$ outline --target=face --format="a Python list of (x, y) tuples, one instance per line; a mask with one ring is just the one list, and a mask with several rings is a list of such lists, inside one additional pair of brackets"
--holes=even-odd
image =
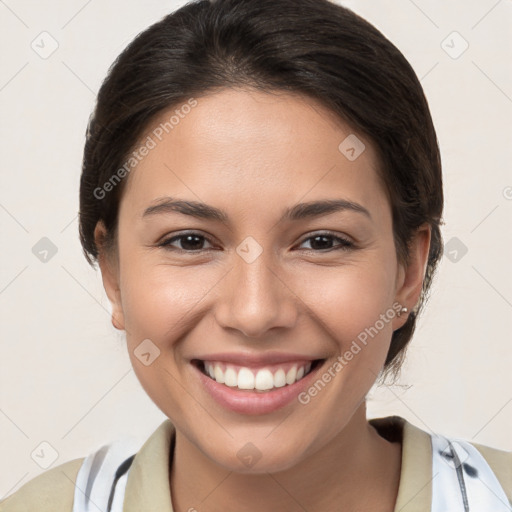
[[(407, 270), (397, 263), (390, 206), (377, 173), (377, 158), (372, 144), (311, 99), (299, 96), (230, 89), (195, 99), (190, 108), (176, 107), (157, 118), (140, 141), (148, 148), (128, 177), (119, 208), (117, 256), (100, 261), (105, 287), (119, 328), (126, 329), (127, 345), (135, 373), (149, 396), (197, 451), (229, 470), (247, 472), (276, 471), (292, 467), (337, 438), (359, 409), (383, 366), (393, 332), (407, 320), (395, 314), (402, 304), (411, 309), (419, 296), (428, 246), (428, 235), (413, 251), (413, 264)], [(253, 469), (244, 460), (244, 455), (263, 456)], [(174, 204), (170, 201), (205, 203), (201, 205)], [(354, 145), (354, 135), (366, 146)], [(314, 204), (330, 200), (330, 207)]]

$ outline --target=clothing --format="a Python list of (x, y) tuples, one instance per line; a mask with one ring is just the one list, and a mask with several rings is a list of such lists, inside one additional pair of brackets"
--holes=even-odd
[[(398, 416), (369, 419), (381, 436), (392, 442), (402, 440), (402, 462), (400, 480), (395, 512), (432, 512), (433, 506), (442, 507), (448, 512), (455, 512), (452, 503), (442, 501), (450, 496), (460, 496), (459, 472), (465, 474), (467, 488), (473, 488), (471, 476), (478, 478), (484, 475), (475, 475), (475, 461), (479, 456), (489, 469), (491, 475), (504, 497), (499, 506), (504, 510), (512, 510), (512, 452), (505, 451), (453, 438), (433, 436)], [(173, 512), (169, 484), (169, 454), (173, 451), (175, 430), (171, 422), (167, 418), (140, 447), (133, 447), (118, 440), (110, 445), (119, 449), (106, 450), (103, 446), (96, 453), (96, 462), (103, 457), (104, 468), (117, 457), (117, 463), (111, 466), (119, 469), (117, 482), (113, 489), (124, 492), (124, 504), (112, 500), (111, 505), (124, 512)], [(85, 489), (75, 487), (80, 470), (85, 468), (84, 461), (90, 463), (95, 459), (91, 456), (73, 460), (46, 471), (25, 484), (17, 491), (0, 503), (0, 512), (72, 512), (75, 498), (84, 500)], [(441, 470), (456, 479), (450, 483), (449, 477), (441, 479), (450, 486), (445, 492), (439, 492), (432, 498), (432, 490), (439, 489)], [(450, 442), (455, 452), (446, 451)], [(472, 507), (468, 512), (481, 512), (476, 508)], [(490, 481), (480, 487), (485, 490)], [(489, 512), (499, 512), (494, 506)], [(458, 499), (457, 506), (462, 506), (462, 501)]]

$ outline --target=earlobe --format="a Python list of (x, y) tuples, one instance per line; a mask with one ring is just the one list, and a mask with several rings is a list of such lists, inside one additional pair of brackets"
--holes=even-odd
[(122, 324), (118, 322), (115, 315), (113, 313), (111, 319), (113, 327), (119, 330), (124, 330), (124, 323), (122, 323)]
[(119, 285), (118, 264), (115, 260), (115, 256), (108, 251), (105, 244), (106, 236), (106, 229), (102, 221), (98, 221), (94, 233), (95, 242), (98, 249), (98, 262), (100, 269), (104, 288), (112, 307), (112, 315), (111, 320), (114, 327), (119, 330), (124, 330), (124, 316), (122, 306), (120, 289)]
[(400, 304), (402, 308), (407, 308), (409, 312), (403, 312), (406, 314), (397, 315), (396, 323), (393, 327), (395, 330), (401, 327), (407, 321), (408, 313), (415, 309), (415, 307), (420, 297), (428, 261), (431, 237), (431, 227), (427, 223), (418, 228), (414, 237), (409, 246), (409, 262), (406, 268), (400, 266), (401, 278), (396, 293), (396, 301)]

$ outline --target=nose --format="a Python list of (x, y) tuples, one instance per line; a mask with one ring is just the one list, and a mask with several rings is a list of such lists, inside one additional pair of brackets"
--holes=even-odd
[(215, 316), (218, 323), (225, 329), (235, 329), (249, 338), (263, 338), (270, 329), (283, 328), (292, 328), (295, 324), (298, 316), (296, 295), (277, 268), (267, 258), (264, 251), (256, 260), (249, 263), (235, 254), (234, 268), (228, 274), (222, 283), (215, 310)]

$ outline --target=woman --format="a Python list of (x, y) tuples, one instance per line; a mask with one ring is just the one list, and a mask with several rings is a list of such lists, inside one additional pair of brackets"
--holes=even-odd
[(124, 331), (133, 368), (149, 396), (168, 418), (141, 447), (118, 441), (39, 475), (2, 503), (1, 510), (221, 511), (305, 510), (426, 511), (506, 511), (512, 501), (512, 453), (427, 433), (398, 416), (366, 420), (365, 396), (376, 381), (397, 376), (442, 253), (441, 225), (443, 200), (440, 154), (428, 106), (416, 75), (401, 53), (376, 29), (350, 11), (326, 0), (204, 0), (191, 2), (140, 34), (117, 59), (101, 88), (85, 146), (80, 193), (80, 236), (87, 261), (99, 264), (115, 327)]

